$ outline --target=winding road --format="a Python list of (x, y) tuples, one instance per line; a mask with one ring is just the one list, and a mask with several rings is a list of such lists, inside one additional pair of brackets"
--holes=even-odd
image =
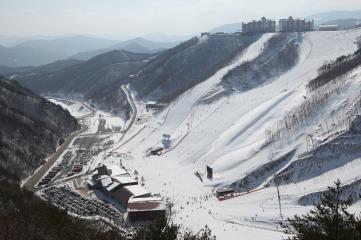
[[(129, 85), (126, 86), (122, 85), (121, 88), (126, 95), (127, 97), (128, 102), (130, 105), (132, 110), (132, 116), (128, 125), (122, 132), (123, 132), (123, 134), (119, 140), (119, 143), (123, 140), (126, 135), (133, 125), (137, 116), (137, 109), (132, 96), (128, 88)], [(119, 149), (123, 144), (117, 147), (112, 150), (113, 152)]]

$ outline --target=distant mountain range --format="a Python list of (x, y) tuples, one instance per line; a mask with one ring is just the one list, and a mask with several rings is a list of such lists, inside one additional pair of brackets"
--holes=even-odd
[[(52, 68), (57, 70), (48, 72), (49, 66), (36, 68), (26, 71), (22, 67), (19, 72), (15, 69), (7, 74), (3, 74), (17, 80), (23, 85), (38, 93), (42, 93), (47, 95), (58, 94), (80, 95), (102, 109), (121, 114), (126, 120), (130, 115), (131, 109), (126, 96), (121, 89), (122, 85), (129, 84), (130, 88), (137, 91), (139, 98), (165, 103), (169, 102), (185, 91), (206, 79), (223, 66), (231, 61), (235, 55), (257, 40), (261, 35), (248, 36), (236, 35), (221, 35), (210, 37), (207, 41), (203, 41), (199, 38), (195, 37), (173, 48), (165, 50), (158, 54), (139, 54), (127, 52), (123, 50), (116, 50), (102, 54), (83, 62), (60, 62), (52, 64)], [(161, 46), (153, 42), (149, 47), (157, 48)], [(63, 67), (66, 63), (70, 66)]]
[(242, 23), (240, 22), (238, 23), (234, 23), (222, 25), (214, 28), (209, 31), (209, 32), (213, 33), (220, 32), (226, 32), (228, 33), (233, 32), (242, 31)]
[(4, 46), (5, 47), (11, 47), (21, 43), (22, 42), (27, 41), (25, 40), (29, 40), (27, 39), (22, 37), (10, 36), (0, 35), (0, 45)]
[[(14, 46), (10, 46), (25, 39), (13, 37), (0, 36), (0, 42), (9, 47), (0, 46), (0, 66), (20, 67), (27, 66), (38, 66), (50, 63), (58, 60), (71, 58), (81, 60), (88, 60), (98, 55), (114, 50), (123, 50), (136, 53), (150, 54), (174, 47), (185, 40), (189, 37), (163, 34), (159, 33), (153, 33), (147, 34), (140, 38), (136, 38), (125, 41), (112, 40), (85, 36), (75, 36), (52, 39), (35, 39), (22, 42)], [(310, 19), (314, 19), (316, 26), (322, 24), (337, 24), (344, 28), (349, 28), (360, 24), (361, 14), (361, 10), (353, 11), (333, 11), (314, 14), (306, 18)], [(242, 30), (242, 22), (221, 25), (208, 31), (212, 32), (236, 32)]]
[[(97, 38), (82, 36), (71, 36), (73, 37), (68, 37), (53, 39), (45, 39), (29, 40), (11, 47), (6, 47), (0, 46), (0, 66), (18, 67), (29, 66), (37, 66), (47, 64), (62, 59), (73, 58), (81, 60), (87, 60), (97, 55), (114, 50), (124, 50), (136, 53), (152, 53), (173, 47), (180, 42), (168, 42), (152, 41), (141, 38), (137, 38), (125, 41), (112, 40)], [(7, 40), (3, 36), (1, 39)]]
[(160, 42), (152, 41), (142, 38), (137, 38), (129, 40), (123, 42), (119, 42), (116, 44), (108, 48), (93, 50), (95, 51), (80, 52), (70, 57), (74, 59), (84, 60), (88, 60), (91, 58), (104, 53), (115, 50), (122, 50), (135, 53), (143, 53), (150, 54), (162, 51), (167, 49), (172, 48), (179, 44), (181, 42)]
[(8, 73), (2, 72), (0, 67), (0, 75), (3, 74), (17, 80), (23, 85), (30, 88), (37, 93), (54, 94), (60, 93), (66, 95), (82, 95), (86, 99), (91, 101), (106, 110), (117, 112), (121, 112), (126, 119), (129, 115), (129, 108), (126, 96), (122, 91), (115, 90), (113, 83), (127, 83), (128, 76), (139, 71), (140, 68), (146, 64), (148, 60), (153, 55), (145, 54), (139, 54), (123, 51), (125, 50), (114, 50), (97, 56), (87, 61), (69, 60), (58, 61), (54, 63), (38, 67), (28, 68), (21, 68), (5, 69)]
[(82, 51), (88, 51), (96, 49), (105, 48), (113, 45), (117, 43), (117, 40), (112, 40), (82, 36), (75, 36), (71, 37), (60, 38), (49, 40), (30, 40), (22, 43), (17, 46), (25, 47), (48, 52), (56, 54), (61, 54), (67, 56), (69, 56)]
[(341, 28), (345, 29), (352, 28), (361, 24), (361, 17), (360, 19), (356, 19), (350, 18), (352, 19), (340, 19), (332, 20), (328, 22), (322, 23), (325, 25), (337, 25)]
[(361, 10), (356, 10), (352, 11), (328, 11), (330, 12), (317, 13), (309, 16), (307, 19), (314, 19), (315, 21), (315, 25), (323, 24), (334, 20), (347, 19), (361, 19)]
[(193, 36), (191, 35), (182, 36), (180, 35), (175, 35), (159, 33), (150, 33), (142, 36), (140, 37), (151, 41), (158, 42), (179, 42), (187, 40), (191, 38)]
[(16, 67), (23, 66), (36, 65), (40, 65), (56, 61), (57, 60), (67, 58), (66, 55), (59, 52), (51, 52), (44, 50), (36, 49), (19, 45), (9, 48), (0, 46), (0, 65), (12, 66)]

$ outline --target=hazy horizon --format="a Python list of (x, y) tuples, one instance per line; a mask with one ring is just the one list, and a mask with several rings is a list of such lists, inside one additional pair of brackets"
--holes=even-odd
[(180, 36), (196, 35), (200, 32), (209, 30), (220, 25), (257, 19), (263, 16), (276, 19), (292, 15), (296, 17), (306, 17), (315, 13), (337, 10), (354, 10), (361, 9), (361, 2), (353, 0), (333, 2), (322, 0), (317, 1), (305, 0), (298, 1), (292, 0), (286, 4), (281, 0), (270, 1), (262, 0), (247, 1), (243, 0), (137, 0), (130, 2), (119, 0), (98, 1), (92, 0), (56, 0), (52, 1), (40, 0), (31, 0), (27, 1), (15, 0), (9, 1), (1, 0), (0, 5), (0, 35), (26, 38), (43, 37), (60, 37), (72, 35), (82, 35), (112, 39), (124, 39), (141, 36), (152, 33), (159, 33)]

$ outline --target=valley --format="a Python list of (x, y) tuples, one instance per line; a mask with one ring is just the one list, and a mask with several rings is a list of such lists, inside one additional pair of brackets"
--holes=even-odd
[[(317, 194), (325, 190), (339, 178), (344, 188), (344, 198), (354, 195), (352, 211), (359, 212), (361, 207), (357, 194), (360, 184), (359, 127), (359, 103), (361, 87), (361, 65), (313, 90), (309, 90), (308, 83), (320, 74), (319, 68), (342, 56), (356, 54), (361, 35), (360, 29), (342, 31), (301, 33), (302, 39), (297, 41), (297, 58), (293, 66), (276, 73), (248, 89), (239, 88), (237, 81), (222, 83), (229, 72), (248, 62), (260, 61), (269, 42), (277, 33), (264, 34), (239, 52), (226, 64), (200, 82), (189, 87), (160, 108), (154, 108), (155, 104), (162, 103), (163, 94), (158, 96), (154, 90), (149, 99), (132, 88), (132, 83), (118, 87), (129, 104), (129, 118), (99, 109), (82, 100), (50, 98), (52, 102), (59, 104), (80, 120), (83, 128), (59, 154), (54, 154), (58, 164), (67, 152), (75, 154), (77, 149), (84, 149), (91, 152), (90, 160), (80, 173), (52, 181), (49, 186), (66, 186), (94, 199), (94, 192), (86, 190), (86, 180), (92, 171), (102, 164), (115, 171), (121, 166), (131, 175), (139, 179), (147, 190), (166, 199), (171, 205), (174, 220), (194, 230), (209, 226), (218, 239), (238, 239), (239, 235), (246, 239), (281, 239), (283, 234), (278, 222), (296, 214), (304, 213), (317, 198)], [(224, 200), (216, 197), (216, 192), (222, 187), (233, 190), (237, 193)], [(206, 166), (213, 168), (213, 179), (207, 179)], [(279, 185), (281, 209), (280, 211), (276, 185)], [(198, 40), (204, 44), (209, 40), (201, 36)], [(265, 74), (270, 71), (257, 64)], [(161, 88), (169, 83), (159, 83)], [(280, 59), (269, 57), (276, 62)]]

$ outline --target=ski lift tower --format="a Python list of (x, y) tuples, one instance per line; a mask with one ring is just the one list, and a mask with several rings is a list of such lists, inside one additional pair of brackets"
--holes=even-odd
[(278, 200), (279, 210), (281, 219), (283, 220), (282, 208), (281, 203), (281, 197), (279, 189), (279, 185), (280, 183), (278, 179), (277, 181), (277, 177), (280, 175), (275, 174), (273, 179), (277, 189), (277, 194)]

